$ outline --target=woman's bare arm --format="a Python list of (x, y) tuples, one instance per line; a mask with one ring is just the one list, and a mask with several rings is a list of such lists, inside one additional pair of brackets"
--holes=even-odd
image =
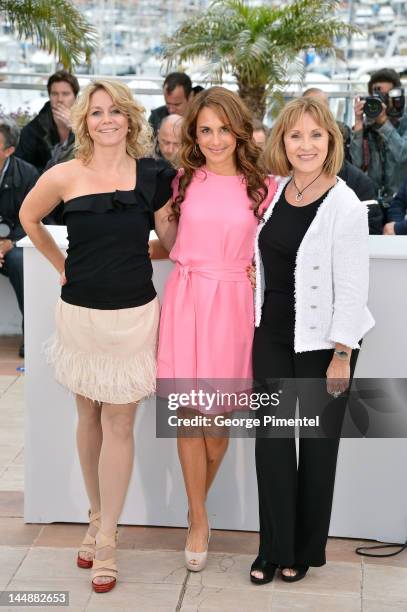
[(155, 213), (155, 230), (162, 246), (169, 252), (170, 252), (175, 242), (177, 233), (178, 223), (171, 208), (172, 200), (169, 200), (166, 204)]
[(65, 258), (49, 232), (41, 222), (43, 218), (53, 210), (63, 198), (63, 187), (67, 179), (63, 164), (52, 168), (42, 175), (24, 200), (19, 213), (21, 223), (27, 234), (37, 248), (51, 263), (60, 274), (64, 271)]
[(149, 255), (151, 260), (164, 260), (169, 258), (169, 254), (167, 250), (163, 246), (159, 240), (155, 239), (149, 241)]

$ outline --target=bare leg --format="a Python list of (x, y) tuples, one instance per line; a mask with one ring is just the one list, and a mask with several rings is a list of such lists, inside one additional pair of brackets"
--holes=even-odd
[[(91, 513), (95, 513), (100, 511), (100, 496), (98, 470), (100, 451), (102, 443), (101, 408), (100, 404), (77, 394), (76, 399), (78, 417), (77, 432), (77, 445), (80, 462), (90, 506)], [(93, 554), (82, 551), (79, 556), (84, 559), (90, 560), (93, 556)], [(96, 534), (97, 528), (90, 524), (88, 532), (93, 538)]]
[(206, 450), (207, 454), (207, 462), (206, 485), (206, 494), (207, 494), (214, 480), (221, 463), (228, 447), (229, 439), (228, 437), (209, 437), (205, 437)]
[(198, 552), (202, 552), (206, 550), (208, 537), (208, 522), (205, 504), (206, 496), (207, 464), (207, 457), (205, 441), (202, 435), (201, 437), (178, 437), (178, 452), (182, 468), (188, 500), (189, 514), (189, 520), (191, 528), (187, 541), (186, 548), (191, 551)]
[[(118, 521), (123, 507), (133, 467), (134, 447), (133, 427), (137, 404), (120, 405), (103, 403), (101, 417), (103, 436), (103, 442), (100, 455), (99, 468), (99, 481), (101, 501), (101, 532), (107, 536), (115, 535)], [(105, 547), (96, 552), (96, 559), (105, 560), (112, 557), (116, 554), (111, 547)], [(95, 583), (100, 584), (111, 581), (111, 578), (99, 577), (95, 579)], [(98, 544), (98, 536), (95, 540)]]
[(189, 507), (189, 519), (191, 527), (186, 546), (189, 551), (202, 552), (207, 549), (208, 533), (208, 519), (205, 504), (208, 491), (215, 477), (228, 445), (228, 438), (219, 436), (212, 428), (204, 428), (205, 434), (200, 429), (201, 435), (198, 435), (198, 430), (195, 431), (195, 437), (180, 435), (178, 439), (178, 451), (184, 477)]

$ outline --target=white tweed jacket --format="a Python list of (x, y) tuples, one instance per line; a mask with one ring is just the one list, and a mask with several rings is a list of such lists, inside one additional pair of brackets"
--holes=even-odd
[[(331, 189), (319, 208), (301, 243), (297, 253), (295, 273), (295, 320), (294, 349), (296, 353), (315, 350), (333, 348), (337, 342), (353, 348), (359, 348), (359, 341), (374, 325), (374, 320), (367, 307), (369, 275), (368, 231), (367, 208), (342, 179), (338, 178), (338, 183)], [(289, 177), (275, 177), (279, 186), (258, 227), (255, 244), (256, 281), (255, 298), (255, 326), (260, 325), (264, 295), (264, 271), (259, 248), (259, 235), (269, 219)]]

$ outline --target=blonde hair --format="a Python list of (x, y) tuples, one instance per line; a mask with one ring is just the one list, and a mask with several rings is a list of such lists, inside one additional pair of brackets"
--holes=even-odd
[(273, 127), (265, 148), (265, 162), (271, 173), (280, 176), (288, 176), (292, 169), (285, 150), (284, 136), (307, 112), (320, 127), (326, 129), (329, 135), (327, 156), (323, 164), (323, 172), (329, 176), (335, 176), (342, 166), (344, 157), (344, 147), (342, 134), (332, 114), (326, 104), (318, 99), (311, 97), (306, 97), (293, 100), (284, 107), (278, 117)]
[(71, 110), (72, 129), (75, 135), (75, 149), (76, 157), (82, 160), (85, 164), (89, 163), (93, 155), (94, 146), (87, 127), (87, 117), (92, 95), (99, 90), (103, 90), (111, 97), (113, 102), (122, 113), (128, 118), (129, 130), (126, 140), (126, 152), (135, 159), (151, 155), (152, 151), (152, 131), (145, 117), (145, 108), (134, 98), (130, 89), (124, 84), (117, 81), (104, 79), (91, 82), (77, 99)]

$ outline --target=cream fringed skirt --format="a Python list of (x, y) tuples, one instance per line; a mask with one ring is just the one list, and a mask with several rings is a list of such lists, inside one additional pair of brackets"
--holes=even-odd
[(143, 306), (114, 310), (91, 309), (69, 304), (59, 299), (56, 309), (56, 331), (53, 337), (46, 343), (45, 350), (47, 361), (54, 366), (56, 380), (72, 392), (96, 401), (115, 404), (124, 404), (133, 403), (154, 393), (156, 380), (156, 355), (159, 318), (159, 302), (156, 298)]

